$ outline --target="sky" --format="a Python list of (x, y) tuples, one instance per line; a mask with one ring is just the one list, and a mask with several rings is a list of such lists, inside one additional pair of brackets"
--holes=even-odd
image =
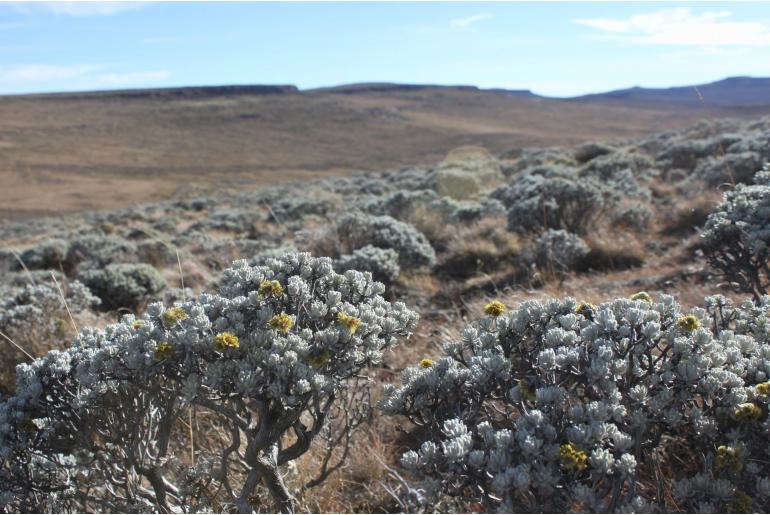
[(542, 95), (563, 97), (630, 87), (664, 87), (705, 83), (731, 76), (770, 76), (770, 3), (696, 2), (683, 3), (527, 2), (304, 3), (178, 2), (0, 2), (0, 94), (236, 84), (293, 84), (303, 89), (359, 82), (387, 82), (477, 86), (485, 88), (528, 89)]

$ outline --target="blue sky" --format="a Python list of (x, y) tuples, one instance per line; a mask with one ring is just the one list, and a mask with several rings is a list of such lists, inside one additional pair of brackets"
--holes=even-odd
[(658, 87), (703, 83), (734, 75), (770, 76), (770, 3), (508, 3), (464, 2), (442, 3), (200, 3), (0, 2), (0, 94), (223, 84), (295, 84), (302, 89), (347, 83), (381, 81), (407, 83), (460, 84), (530, 90), (544, 95), (566, 96), (635, 86)]

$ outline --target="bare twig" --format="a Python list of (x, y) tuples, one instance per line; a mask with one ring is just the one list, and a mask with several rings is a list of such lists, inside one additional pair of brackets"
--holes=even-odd
[(279, 226), (283, 227), (283, 223), (281, 221), (272, 209), (270, 205), (265, 201), (263, 200), (262, 202), (268, 210), (271, 216), (276, 222)]
[(31, 360), (32, 360), (36, 359), (8, 336), (2, 332), (0, 330), (0, 335), (4, 338)]
[(190, 448), (190, 452), (191, 466), (194, 467), (195, 465), (195, 449), (194, 442), (193, 419), (193, 409), (190, 405), (189, 412), (189, 428)]
[(30, 283), (34, 286), (36, 284), (28, 268), (18, 253), (4, 240), (0, 240), (6, 247), (11, 253), (14, 257), (19, 263), (26, 274)]
[(49, 270), (49, 273), (58, 291), (61, 300), (68, 314), (71, 323), (76, 333), (79, 333), (79, 330), (75, 322), (67, 302), (63, 292), (53, 272)]

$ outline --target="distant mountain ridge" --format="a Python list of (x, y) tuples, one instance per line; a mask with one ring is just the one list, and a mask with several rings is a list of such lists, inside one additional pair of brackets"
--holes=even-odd
[(743, 77), (731, 77), (710, 83), (666, 88), (646, 88), (637, 86), (630, 88), (566, 98), (557, 98), (537, 94), (527, 89), (483, 88), (471, 85), (442, 85), (386, 83), (355, 83), (330, 87), (300, 90), (300, 93), (325, 93), (353, 95), (379, 93), (378, 94), (415, 92), (433, 90), (447, 90), (504, 94), (513, 96), (577, 102), (606, 102), (623, 103), (636, 106), (674, 104), (683, 107), (696, 107), (704, 105), (715, 107), (746, 107), (770, 105), (770, 78)]
[(23, 96), (31, 96), (42, 98), (89, 99), (96, 98), (135, 99), (196, 99), (214, 97), (276, 95), (299, 93), (299, 89), (293, 85), (223, 85), (221, 86), (201, 86), (166, 88), (111, 90), (33, 94)]
[(770, 105), (770, 78), (745, 77), (732, 77), (706, 84), (666, 88), (648, 88), (636, 87), (602, 93), (586, 95), (571, 98), (570, 101), (611, 102), (637, 105), (646, 104), (675, 104), (681, 106), (697, 106), (701, 105), (725, 107), (748, 107), (766, 105)]
[(503, 93), (518, 96), (537, 96), (529, 90), (514, 90), (499, 88), (486, 89), (471, 85), (445, 85), (423, 84), (412, 84), (390, 83), (382, 82), (384, 83), (357, 83), (340, 85), (336, 86), (303, 90), (303, 92), (316, 92), (346, 94), (375, 93), (405, 92), (422, 91), (434, 89), (450, 89), (460, 91)]
[(27, 95), (7, 95), (21, 97), (85, 99), (92, 98), (141, 99), (145, 98), (168, 99), (277, 95), (396, 95), (436, 91), (466, 92), (476, 94), (498, 94), (522, 98), (556, 100), (578, 103), (609, 103), (640, 107), (675, 105), (679, 107), (720, 107), (743, 108), (761, 106), (770, 106), (770, 78), (741, 76), (728, 78), (705, 84), (664, 88), (651, 88), (637, 87), (565, 98), (559, 98), (540, 95), (526, 89), (482, 88), (471, 85), (406, 84), (382, 82), (343, 84), (336, 86), (306, 89), (300, 89), (294, 85), (231, 85), (94, 91), (90, 92), (46, 93)]

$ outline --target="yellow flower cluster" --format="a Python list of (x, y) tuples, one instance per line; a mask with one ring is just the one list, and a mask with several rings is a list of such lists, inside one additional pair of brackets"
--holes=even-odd
[(135, 330), (137, 330), (141, 328), (143, 324), (141, 320), (137, 320), (132, 323), (132, 328)]
[(423, 358), (419, 363), (420, 367), (426, 369), (431, 367), (434, 366), (435, 362), (431, 359), (427, 358)]
[(327, 349), (320, 354), (313, 356), (309, 357), (307, 361), (310, 366), (316, 369), (320, 368), (328, 362), (331, 357), (331, 352)]
[(274, 316), (267, 322), (270, 326), (279, 331), (287, 334), (294, 324), (294, 321), (291, 316), (283, 312)]
[(650, 303), (652, 303), (652, 297), (646, 292), (642, 291), (635, 294), (631, 296), (631, 300), (638, 301), (644, 301)]
[(587, 454), (574, 444), (568, 443), (560, 445), (560, 456), (564, 464), (565, 468), (581, 471), (587, 469)]
[(239, 338), (235, 334), (228, 332), (224, 332), (216, 335), (214, 342), (218, 350), (222, 351), (227, 348), (231, 348), (235, 349), (239, 348)]
[(173, 353), (173, 347), (170, 343), (166, 342), (162, 342), (157, 345), (155, 353), (155, 361), (161, 361), (168, 358), (172, 357)]
[(701, 327), (701, 322), (696, 316), (692, 315), (687, 315), (678, 318), (676, 323), (678, 327), (687, 333), (690, 333), (697, 329)]
[(738, 472), (742, 470), (743, 464), (742, 460), (743, 454), (742, 450), (740, 448), (727, 446), (721, 446), (717, 449), (716, 464), (718, 468), (728, 468), (734, 472)]
[(496, 300), (487, 304), (484, 308), (484, 313), (494, 318), (498, 317), (504, 313), (507, 307), (501, 302)]
[(167, 326), (172, 326), (179, 322), (188, 318), (188, 316), (184, 309), (180, 307), (171, 307), (164, 311), (162, 315), (163, 320)]
[(576, 307), (575, 312), (587, 318), (591, 317), (595, 308), (591, 303), (584, 302), (586, 303), (581, 303)]
[(727, 511), (730, 513), (753, 513), (752, 507), (753, 503), (753, 498), (741, 490), (736, 491), (732, 500), (727, 504)]
[(337, 315), (337, 322), (341, 325), (347, 328), (350, 334), (354, 334), (356, 330), (357, 330), (361, 323), (360, 319), (346, 314), (341, 311)]
[(751, 422), (759, 420), (762, 416), (762, 409), (757, 404), (750, 402), (739, 405), (735, 410), (734, 415), (736, 419), (742, 421)]
[(525, 398), (531, 402), (536, 402), (536, 394), (533, 388), (527, 383), (526, 379), (519, 381), (518, 387), (521, 393)]
[(770, 396), (770, 382), (765, 382), (757, 385), (756, 386), (756, 391), (758, 395), (765, 396)]
[(259, 289), (259, 293), (263, 296), (267, 297), (268, 296), (280, 297), (284, 292), (283, 288), (280, 283), (276, 280), (265, 280), (260, 284)]

